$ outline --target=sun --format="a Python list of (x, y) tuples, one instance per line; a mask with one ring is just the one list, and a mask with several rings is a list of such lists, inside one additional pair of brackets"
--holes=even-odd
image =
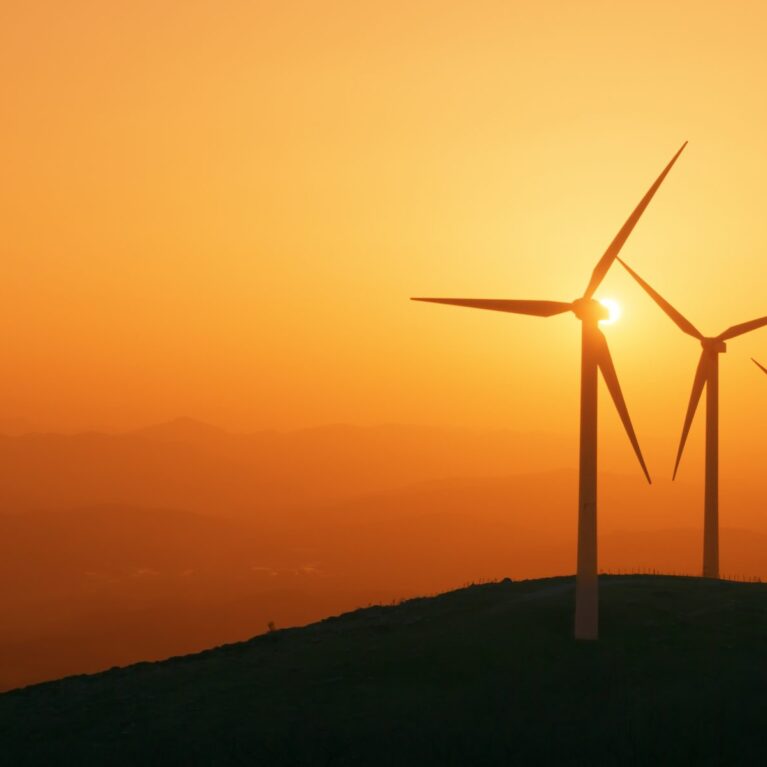
[(599, 325), (612, 325), (620, 319), (622, 312), (620, 304), (616, 300), (608, 298), (603, 299), (599, 299), (599, 302), (608, 310), (609, 314), (608, 318), (599, 321)]

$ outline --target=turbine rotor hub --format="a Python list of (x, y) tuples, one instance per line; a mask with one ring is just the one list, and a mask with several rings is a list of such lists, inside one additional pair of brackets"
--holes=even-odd
[(704, 338), (701, 342), (702, 347), (707, 351), (714, 353), (725, 353), (727, 349), (727, 346), (725, 342), (717, 338)]
[(579, 298), (572, 302), (572, 309), (577, 318), (586, 322), (598, 323), (599, 321), (609, 319), (609, 311), (604, 305), (594, 299), (586, 298)]

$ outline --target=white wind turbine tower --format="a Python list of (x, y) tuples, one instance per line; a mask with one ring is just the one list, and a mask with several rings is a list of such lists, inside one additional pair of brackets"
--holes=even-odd
[(572, 311), (582, 324), (582, 350), (581, 373), (579, 487), (577, 566), (575, 610), (575, 639), (598, 639), (597, 518), (597, 370), (601, 372), (645, 476), (650, 480), (622, 393), (605, 337), (597, 324), (608, 317), (608, 311), (593, 296), (634, 227), (685, 146), (685, 142), (661, 173), (624, 224), (596, 265), (584, 295), (572, 302), (522, 300), (454, 298), (417, 298), (413, 300), (545, 317)]
[(719, 578), (719, 520), (718, 497), (719, 461), (719, 355), (727, 351), (726, 341), (767, 325), (767, 316), (733, 326), (714, 337), (706, 337), (623, 261), (618, 259), (639, 284), (683, 332), (698, 340), (702, 348), (684, 423), (673, 474), (675, 479), (692, 422), (704, 387), (707, 391), (706, 404), (705, 477), (703, 564), (703, 576), (709, 578)]

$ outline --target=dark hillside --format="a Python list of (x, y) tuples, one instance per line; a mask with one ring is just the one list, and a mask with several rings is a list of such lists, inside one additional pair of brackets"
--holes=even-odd
[(590, 645), (571, 640), (572, 578), (486, 584), (388, 607), (371, 607), (302, 628), (275, 632), (198, 654), (30, 687), (0, 696), (0, 737), (5, 764), (176, 764), (321, 765), (762, 764), (767, 744), (767, 586), (660, 576), (602, 577), (602, 640)]

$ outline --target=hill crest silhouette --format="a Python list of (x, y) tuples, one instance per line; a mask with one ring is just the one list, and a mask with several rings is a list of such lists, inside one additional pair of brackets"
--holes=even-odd
[(504, 580), (389, 606), (361, 609), (297, 629), (271, 631), (250, 640), (159, 663), (144, 663), (91, 676), (77, 676), (0, 695), (0, 731), (6, 757), (17, 763), (44, 763), (65, 752), (72, 762), (124, 764), (181, 762), (192, 765), (226, 762), (301, 766), (336, 759), (349, 764), (441, 765), (446, 763), (506, 765), (512, 755), (522, 763), (570, 764), (579, 763), (758, 763), (764, 746), (762, 693), (767, 677), (762, 658), (767, 619), (767, 585), (656, 576), (602, 577), (602, 641), (587, 649), (571, 640), (573, 577), (515, 582)]

